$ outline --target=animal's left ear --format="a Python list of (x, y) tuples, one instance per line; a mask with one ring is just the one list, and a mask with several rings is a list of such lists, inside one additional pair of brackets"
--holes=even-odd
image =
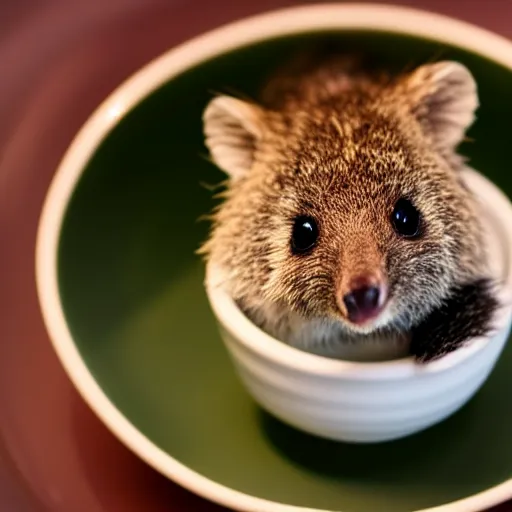
[(452, 61), (444, 61), (433, 64), (424, 65), (418, 68), (409, 75), (401, 85), (405, 90), (399, 86), (399, 92), (404, 94), (412, 114), (416, 117), (426, 135), (430, 137), (437, 149), (441, 151), (454, 150), (464, 137), (467, 130), (474, 121), (475, 113), (479, 103), (476, 83), (470, 71), (462, 64)]

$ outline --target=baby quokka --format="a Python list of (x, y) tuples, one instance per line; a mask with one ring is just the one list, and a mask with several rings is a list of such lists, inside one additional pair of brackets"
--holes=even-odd
[(412, 71), (394, 74), (369, 71), (352, 59), (334, 57), (288, 66), (266, 84), (258, 104), (226, 95), (213, 98), (203, 113), (205, 142), (213, 161), (228, 175), (220, 206), (213, 211), (211, 233), (200, 252), (223, 272), (222, 284), (251, 320), (273, 337), (314, 354), (351, 359), (380, 359), (390, 354), (412, 354), (419, 363), (432, 360), (458, 348), (472, 337), (489, 333), (498, 303), (488, 268), (478, 203), (460, 178), (465, 163), (456, 150), (473, 121), (479, 98), (474, 78), (463, 64), (449, 61), (425, 64)]

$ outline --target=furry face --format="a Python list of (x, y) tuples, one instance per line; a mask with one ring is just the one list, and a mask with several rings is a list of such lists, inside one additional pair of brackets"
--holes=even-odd
[(266, 98), (258, 105), (223, 96), (213, 99), (204, 114), (206, 142), (214, 161), (230, 176), (222, 205), (214, 212), (212, 233), (202, 250), (225, 274), (224, 286), (255, 321), (276, 337), (307, 348), (334, 343), (343, 335), (358, 340), (394, 332), (401, 338), (445, 301), (454, 287), (481, 274), (486, 266), (476, 205), (458, 176), (462, 163), (454, 151), (472, 121), (477, 102), (476, 86), (469, 72), (458, 63), (446, 62), (424, 66), (404, 76), (373, 78), (363, 73), (350, 75), (341, 63), (321, 66), (285, 83), (281, 77), (266, 90)]

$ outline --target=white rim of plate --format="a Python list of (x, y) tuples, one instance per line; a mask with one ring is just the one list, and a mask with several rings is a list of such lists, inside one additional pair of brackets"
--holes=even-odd
[[(252, 496), (217, 483), (188, 468), (160, 449), (132, 425), (110, 400), (96, 382), (81, 357), (68, 328), (59, 297), (57, 266), (57, 250), (62, 222), (70, 198), (88, 160), (123, 115), (167, 81), (186, 70), (223, 53), (271, 38), (307, 32), (348, 29), (385, 31), (425, 38), (460, 47), (485, 57), (512, 70), (512, 43), (506, 39), (479, 27), (438, 14), (410, 8), (387, 5), (347, 3), (343, 4), (321, 4), (281, 9), (239, 20), (196, 37), (168, 51), (145, 66), (122, 84), (103, 102), (89, 118), (74, 139), (63, 158), (50, 185), (43, 207), (37, 235), (35, 260), (37, 291), (44, 321), (54, 348), (68, 376), (88, 405), (120, 441), (155, 469), (188, 490), (231, 509), (246, 512), (342, 512), (337, 510), (318, 509), (289, 505)], [(494, 487), (457, 501), (414, 512), (478, 512), (512, 498), (512, 478)]]

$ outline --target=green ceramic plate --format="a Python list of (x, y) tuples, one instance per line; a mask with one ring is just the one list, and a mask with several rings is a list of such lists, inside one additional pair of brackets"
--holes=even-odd
[[(261, 412), (239, 383), (222, 343), (203, 288), (204, 268), (194, 252), (206, 235), (207, 224), (197, 220), (215, 205), (207, 185), (218, 183), (223, 176), (207, 161), (201, 126), (202, 111), (213, 92), (240, 92), (252, 97), (273, 66), (304, 45), (333, 37), (351, 49), (369, 51), (392, 66), (413, 66), (430, 59), (451, 58), (463, 61), (473, 72), (479, 85), (482, 108), (464, 152), (471, 157), (471, 164), (512, 194), (509, 121), (512, 117), (512, 45), (496, 37), (445, 18), (386, 7), (323, 6), (275, 14), (220, 30), (160, 58), (115, 92), (85, 126), (65, 158), (50, 191), (42, 218), (38, 247), (38, 284), (44, 316), (56, 349), (73, 382), (100, 417), (133, 450), (164, 474), (206, 497), (241, 510), (276, 511), (312, 509), (361, 512), (410, 511), (466, 500), (459, 505), (448, 505), (441, 510), (477, 510), (512, 496), (512, 406), (511, 401), (512, 347), (507, 348), (494, 373), (474, 400), (449, 420), (416, 436), (387, 444), (360, 446), (329, 442), (300, 433)], [(406, 35), (406, 31), (442, 40), (446, 43)], [(475, 53), (478, 49), (496, 62)], [(350, 30), (333, 31), (346, 25)]]

